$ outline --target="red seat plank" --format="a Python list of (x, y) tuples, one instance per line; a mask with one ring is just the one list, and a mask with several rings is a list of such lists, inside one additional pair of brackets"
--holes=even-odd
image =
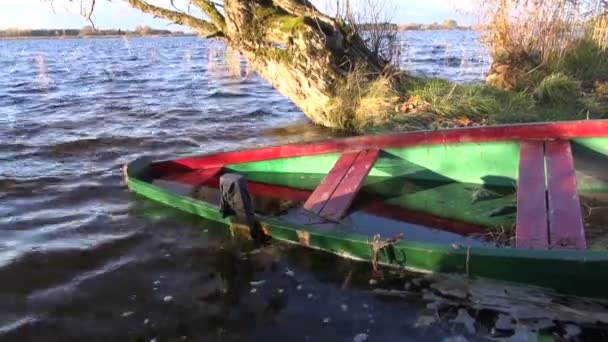
[(547, 166), (548, 188), (549, 230), (551, 247), (555, 249), (586, 249), (586, 244), (585, 235), (576, 180), (573, 157), (571, 150), (570, 142), (566, 140), (556, 140), (546, 142), (546, 160)]
[(196, 187), (202, 185), (206, 182), (220, 174), (222, 170), (222, 167), (211, 167), (213, 168), (201, 169), (195, 170), (190, 172), (178, 174), (163, 178), (163, 180), (177, 182), (191, 185)]
[(522, 141), (520, 145), (520, 156), (518, 182), (517, 203), (516, 234), (516, 247), (521, 248), (544, 249), (548, 249), (549, 245), (547, 214), (547, 208), (545, 182), (545, 166), (544, 145), (544, 141)]
[(319, 216), (329, 220), (337, 222), (346, 214), (363, 183), (379, 155), (379, 150), (369, 150), (361, 152), (349, 170), (323, 208)]
[(360, 152), (346, 152), (348, 153), (343, 153), (334, 166), (320, 184), (316, 188), (304, 205), (305, 209), (312, 212), (317, 215), (319, 215), (321, 211), (338, 186), (353, 164)]

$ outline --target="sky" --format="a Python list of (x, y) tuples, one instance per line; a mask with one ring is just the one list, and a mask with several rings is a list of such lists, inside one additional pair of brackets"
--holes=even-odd
[[(51, 0), (0, 0), (0, 29), (15, 28), (80, 28), (88, 24), (81, 14), (80, 0)], [(471, 4), (473, 0), (426, 0), (422, 1), (410, 0), (387, 0), (392, 2), (392, 21), (398, 23), (425, 23), (440, 22), (446, 19), (454, 19), (463, 24), (469, 24), (473, 22), (472, 16), (465, 14), (471, 12)], [(97, 0), (92, 19), (97, 28), (107, 29), (111, 28), (132, 29), (139, 25), (147, 25), (155, 28), (187, 31), (188, 29), (140, 12), (132, 8), (122, 0), (103, 1)], [(310, 0), (321, 10), (327, 10), (329, 0)], [(170, 0), (150, 0), (149, 3), (170, 7)], [(186, 0), (175, 0), (176, 5), (180, 8), (185, 8)]]

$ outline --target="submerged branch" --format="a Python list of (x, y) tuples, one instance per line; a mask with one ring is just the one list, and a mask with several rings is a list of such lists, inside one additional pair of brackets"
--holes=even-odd
[(177, 24), (189, 26), (202, 36), (209, 37), (217, 37), (223, 35), (222, 30), (219, 29), (213, 24), (204, 20), (197, 18), (188, 14), (170, 10), (152, 5), (142, 0), (128, 0), (129, 4), (133, 7), (147, 13), (154, 15), (154, 16), (169, 20)]

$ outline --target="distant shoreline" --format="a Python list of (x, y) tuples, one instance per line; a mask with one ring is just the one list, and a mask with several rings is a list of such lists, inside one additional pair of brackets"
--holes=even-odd
[(196, 34), (190, 34), (168, 35), (158, 34), (160, 35), (102, 35), (80, 36), (0, 36), (0, 40), (60, 40), (95, 39), (101, 39), (124, 38), (160, 38), (167, 37), (171, 38), (186, 37), (196, 37)]

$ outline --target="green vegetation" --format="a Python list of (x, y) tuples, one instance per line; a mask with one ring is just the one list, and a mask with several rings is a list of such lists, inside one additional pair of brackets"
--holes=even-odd
[[(443, 79), (412, 79), (402, 84), (402, 89), (393, 89), (387, 84), (383, 87), (378, 86), (377, 81), (364, 89), (376, 89), (373, 97), (377, 104), (370, 107), (362, 106), (354, 121), (348, 122), (348, 126), (359, 131), (373, 131), (436, 129), (497, 124), (534, 122), (541, 121), (582, 120), (589, 118), (608, 118), (605, 107), (596, 98), (582, 96), (578, 82), (563, 74), (555, 74), (544, 79), (536, 89), (530, 90), (508, 91), (498, 89), (485, 85), (460, 85)], [(358, 101), (370, 101), (369, 97), (359, 96)], [(397, 94), (398, 98), (397, 104), (393, 99)], [(363, 95), (373, 93), (367, 90)], [(358, 98), (351, 93), (351, 99)], [(368, 110), (363, 116), (361, 110)], [(608, 95), (608, 86), (604, 91)], [(378, 105), (383, 101), (384, 105)]]

